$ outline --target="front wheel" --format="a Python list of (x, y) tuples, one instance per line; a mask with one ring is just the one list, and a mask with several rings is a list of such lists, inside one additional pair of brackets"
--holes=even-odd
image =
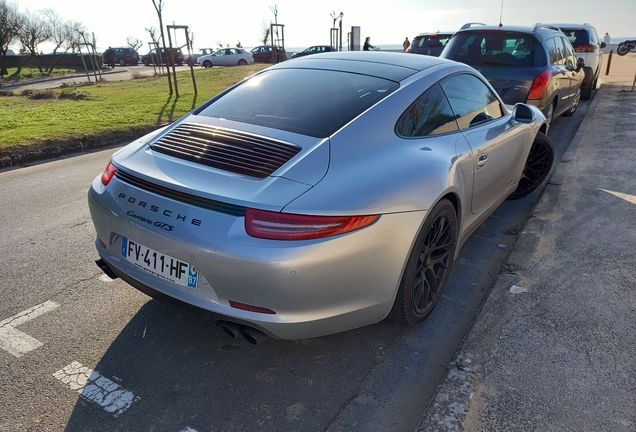
[(240, 59), (238, 63), (238, 65), (247, 65), (247, 61), (244, 59)]
[(203, 63), (203, 65), (205, 68), (209, 68), (213, 66), (211, 61), (207, 60), (206, 59)]
[(394, 320), (405, 324), (414, 325), (424, 321), (433, 310), (440, 298), (451, 271), (458, 240), (458, 223), (455, 208), (449, 200), (443, 198), (430, 212), (416, 240), (410, 255), (389, 317)]
[(617, 54), (620, 56), (624, 56), (630, 52), (630, 47), (627, 45), (618, 45), (617, 50)]
[(539, 132), (535, 138), (524, 166), (522, 174), (517, 187), (513, 193), (507, 198), (511, 200), (521, 198), (526, 196), (538, 188), (546, 179), (552, 167), (554, 159), (554, 148), (550, 139), (544, 134)]
[(120, 59), (119, 64), (119, 65), (123, 67), (124, 66), (126, 66), (126, 63), (124, 59)]

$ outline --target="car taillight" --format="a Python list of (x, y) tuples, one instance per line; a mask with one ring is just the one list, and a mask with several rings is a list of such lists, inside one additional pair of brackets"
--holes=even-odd
[(248, 208), (245, 217), (245, 227), (248, 234), (253, 237), (277, 240), (304, 240), (320, 238), (342, 234), (363, 228), (372, 224), (378, 219), (380, 215), (350, 216), (317, 216), (283, 213), (260, 210)]
[(595, 50), (595, 45), (591, 44), (585, 44), (587, 45), (583, 45), (575, 46), (574, 48), (575, 52), (594, 52)]
[(117, 170), (117, 169), (109, 160), (109, 162), (106, 167), (101, 176), (101, 181), (104, 186), (107, 186), (110, 182), (114, 176)]
[(528, 100), (541, 100), (544, 96), (549, 82), (551, 77), (552, 73), (551, 71), (544, 71), (535, 78), (532, 85), (528, 95)]

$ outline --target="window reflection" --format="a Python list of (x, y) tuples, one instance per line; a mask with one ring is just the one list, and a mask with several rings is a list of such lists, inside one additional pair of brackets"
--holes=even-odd
[(429, 135), (433, 135), (457, 131), (458, 127), (455, 121), (455, 117), (445, 96), (439, 85), (436, 84), (421, 95), (401, 116), (396, 126), (396, 131), (398, 135), (405, 137), (420, 137)]

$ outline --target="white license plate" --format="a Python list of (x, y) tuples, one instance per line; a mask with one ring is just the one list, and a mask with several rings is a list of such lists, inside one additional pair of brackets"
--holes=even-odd
[(154, 250), (122, 236), (121, 253), (124, 258), (138, 267), (158, 277), (180, 285), (192, 288), (197, 288), (198, 278), (198, 268), (186, 262)]

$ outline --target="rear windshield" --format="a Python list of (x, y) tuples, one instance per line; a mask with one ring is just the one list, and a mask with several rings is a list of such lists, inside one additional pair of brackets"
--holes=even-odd
[(395, 82), (381, 78), (339, 71), (308, 69), (278, 69), (266, 71), (244, 82), (201, 109), (196, 115), (227, 119), (264, 126), (321, 138), (329, 136), (365, 110), (397, 89), (399, 85)]
[(583, 29), (560, 29), (565, 35), (571, 43), (575, 50), (580, 47), (586, 45), (590, 44), (590, 39), (588, 33)]
[(499, 31), (491, 31), (459, 32), (450, 41), (444, 52), (444, 57), (474, 66), (517, 67), (537, 67), (547, 63), (544, 51), (540, 44), (533, 36), (524, 33)]
[(424, 36), (416, 36), (413, 41), (412, 47), (419, 48), (425, 48), (444, 47), (447, 43), (450, 38), (450, 35), (428, 35)]

